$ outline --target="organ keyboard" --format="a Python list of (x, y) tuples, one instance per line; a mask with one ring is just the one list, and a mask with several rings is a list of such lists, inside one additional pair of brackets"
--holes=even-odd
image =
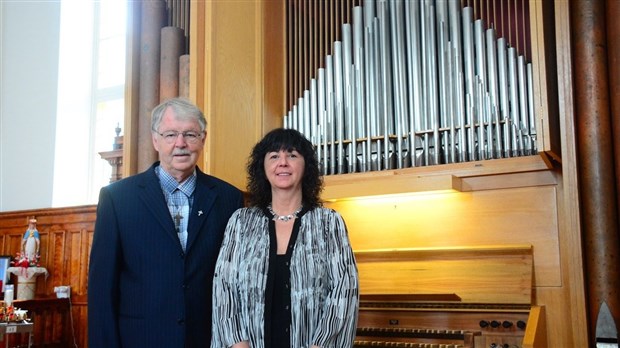
[(470, 348), (546, 348), (545, 307), (532, 305), (532, 262), (531, 247), (527, 246), (465, 248), (388, 250), (356, 252), (360, 279), (360, 307), (357, 334), (354, 347)]

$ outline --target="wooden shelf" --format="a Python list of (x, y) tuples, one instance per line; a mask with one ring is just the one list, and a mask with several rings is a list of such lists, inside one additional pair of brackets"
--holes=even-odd
[(551, 184), (555, 183), (548, 176), (551, 166), (543, 155), (528, 156), (460, 163), (408, 168), (392, 170), (324, 176), (325, 188), (321, 197), (326, 201), (332, 201), (380, 195), (402, 194), (424, 192), (459, 191), (473, 191), (478, 187), (488, 189), (487, 185), (476, 182), (476, 178), (501, 175), (513, 175), (523, 173), (537, 173), (533, 179), (525, 180), (527, 185), (538, 184)]

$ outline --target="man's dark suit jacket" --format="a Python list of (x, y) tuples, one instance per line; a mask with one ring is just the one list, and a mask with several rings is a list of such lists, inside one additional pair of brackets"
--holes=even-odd
[(197, 179), (192, 208), (188, 223), (188, 239), (185, 253), (182, 249), (158, 179), (154, 170), (159, 163), (155, 163), (151, 168), (144, 172), (101, 188), (90, 259), (88, 286), (88, 334), (89, 348), (140, 347), (154, 348), (209, 347), (211, 334), (212, 282), (215, 264), (227, 222), (232, 213), (243, 205), (243, 197), (241, 191), (226, 182), (203, 173), (197, 169)]

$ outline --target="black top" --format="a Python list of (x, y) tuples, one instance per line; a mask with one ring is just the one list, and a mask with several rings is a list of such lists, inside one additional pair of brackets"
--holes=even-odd
[(272, 300), (271, 335), (271, 348), (290, 348), (290, 331), (291, 315), (290, 306), (291, 302), (290, 291), (290, 271), (289, 267), (290, 261), (290, 254), (276, 255), (276, 264), (274, 278), (274, 288)]
[(269, 227), (270, 242), (269, 269), (267, 277), (267, 284), (265, 304), (265, 348), (290, 348), (291, 306), (290, 262), (296, 239), (298, 235), (301, 223), (301, 216), (306, 212), (305, 208), (298, 216), (294, 223), (293, 228), (285, 255), (277, 255), (277, 242), (275, 230), (275, 221), (270, 220)]

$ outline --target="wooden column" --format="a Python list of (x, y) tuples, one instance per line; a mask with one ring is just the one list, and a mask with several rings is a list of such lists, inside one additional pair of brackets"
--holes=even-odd
[(136, 171), (141, 172), (148, 168), (157, 158), (157, 154), (152, 145), (151, 126), (151, 111), (159, 103), (160, 87), (160, 74), (161, 28), (166, 25), (166, 5), (164, 1), (158, 0), (152, 1), (143, 1), (141, 13), (140, 62), (139, 93), (138, 145), (137, 154), (138, 158), (137, 163), (138, 167)]
[(159, 98), (161, 103), (167, 99), (179, 96), (179, 76), (180, 58), (183, 54), (185, 50), (185, 38), (184, 31), (178, 27), (169, 26), (161, 29), (161, 44), (160, 77), (160, 94)]
[[(620, 173), (620, 23), (617, 19), (620, 14), (620, 1), (606, 1), (607, 7), (606, 13), (607, 17), (608, 62), (609, 72), (609, 81), (611, 104), (611, 115), (613, 130), (615, 168), (616, 173)], [(619, 210), (617, 216), (620, 216), (620, 176), (616, 174), (616, 199)]]
[(190, 70), (190, 54), (183, 54), (179, 59), (179, 93), (178, 93), (180, 97), (189, 98), (190, 94), (189, 90)]
[(571, 2), (571, 16), (574, 53), (573, 53), (575, 77), (575, 100), (577, 127), (578, 164), (580, 176), (581, 213), (583, 224), (586, 287), (588, 291), (589, 334), (591, 347), (596, 345), (597, 331), (600, 338), (603, 325), (617, 332), (620, 321), (620, 247), (618, 230), (612, 131), (610, 114), (609, 77), (607, 55), (606, 10), (604, 1), (583, 0)]

